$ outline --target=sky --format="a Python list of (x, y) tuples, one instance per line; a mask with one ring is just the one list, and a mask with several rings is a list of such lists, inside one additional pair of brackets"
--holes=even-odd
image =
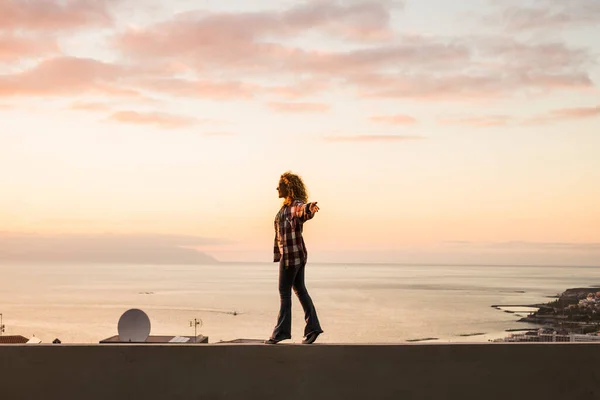
[(300, 0), (200, 0), (0, 0), (0, 260), (43, 259), (49, 254), (77, 252), (77, 260), (103, 252), (143, 254), (168, 253), (167, 262), (193, 262), (193, 252), (222, 261), (269, 262), (272, 258), (274, 216), (281, 204), (275, 189), (282, 172), (299, 173), (322, 211), (304, 227), (310, 262), (600, 265), (600, 0), (466, 0), (458, 3), (439, 0), (372, 1)]

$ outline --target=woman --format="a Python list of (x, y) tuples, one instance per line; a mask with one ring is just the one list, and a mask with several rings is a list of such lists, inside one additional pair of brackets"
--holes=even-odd
[(279, 262), (279, 290), (281, 302), (277, 323), (272, 335), (265, 343), (272, 344), (291, 338), (291, 317), (292, 307), (291, 292), (293, 288), (304, 310), (306, 323), (303, 344), (312, 344), (322, 332), (315, 308), (305, 286), (305, 266), (307, 259), (307, 252), (302, 235), (303, 223), (314, 217), (315, 213), (319, 211), (318, 202), (307, 203), (308, 196), (306, 188), (301, 178), (290, 172), (286, 172), (281, 176), (277, 190), (280, 198), (284, 199), (283, 204), (275, 218), (274, 262)]

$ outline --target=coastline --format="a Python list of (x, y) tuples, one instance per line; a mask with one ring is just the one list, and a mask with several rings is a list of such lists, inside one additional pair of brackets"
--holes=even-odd
[(491, 305), (495, 309), (514, 314), (518, 312), (529, 311), (528, 315), (522, 316), (517, 322), (533, 324), (536, 328), (511, 329), (512, 334), (507, 337), (494, 341), (523, 342), (556, 342), (579, 341), (597, 341), (600, 334), (600, 285), (586, 287), (570, 288), (555, 296), (546, 296), (555, 300), (543, 304), (521, 305)]

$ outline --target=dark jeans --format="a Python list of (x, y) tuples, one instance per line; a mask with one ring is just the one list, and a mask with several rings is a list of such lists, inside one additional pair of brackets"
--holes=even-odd
[(273, 339), (281, 340), (291, 338), (292, 306), (291, 292), (293, 288), (303, 308), (305, 315), (306, 326), (304, 332), (305, 336), (313, 332), (323, 332), (321, 328), (313, 302), (307, 291), (305, 284), (305, 264), (297, 266), (291, 266), (286, 269), (280, 262), (279, 269), (279, 288), (281, 303), (276, 326), (271, 337)]

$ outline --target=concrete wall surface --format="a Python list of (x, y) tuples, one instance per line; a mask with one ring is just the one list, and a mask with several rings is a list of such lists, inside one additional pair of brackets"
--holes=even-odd
[(303, 399), (385, 399), (404, 400), (408, 399), (559, 400), (600, 399), (600, 344), (580, 343), (484, 343), (476, 344), (341, 345), (242, 345), (238, 344), (188, 345), (0, 345), (0, 400), (58, 399), (97, 400), (236, 399)]

